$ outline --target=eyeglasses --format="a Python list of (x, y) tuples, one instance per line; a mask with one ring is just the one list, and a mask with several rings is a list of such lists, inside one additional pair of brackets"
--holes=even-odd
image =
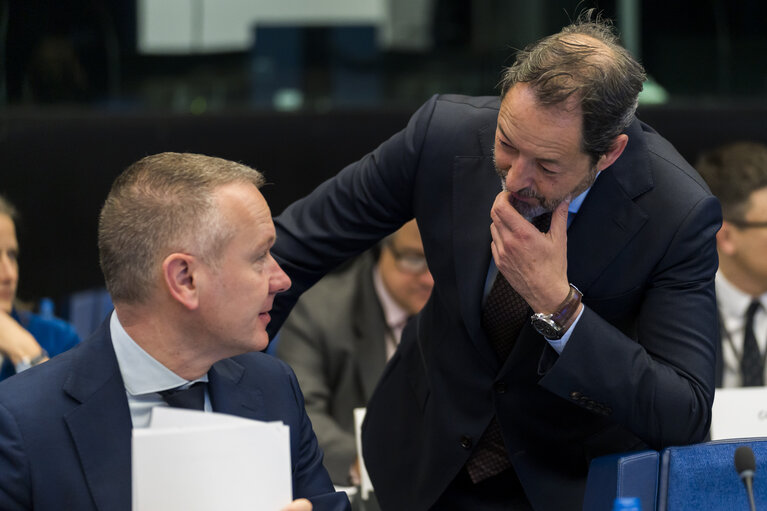
[(415, 274), (421, 274), (429, 270), (426, 259), (424, 255), (416, 252), (398, 250), (393, 243), (387, 243), (386, 246), (391, 252), (395, 260), (395, 264), (398, 269), (406, 273)]
[(727, 219), (726, 221), (742, 229), (751, 228), (767, 228), (767, 221), (748, 221), (740, 219)]

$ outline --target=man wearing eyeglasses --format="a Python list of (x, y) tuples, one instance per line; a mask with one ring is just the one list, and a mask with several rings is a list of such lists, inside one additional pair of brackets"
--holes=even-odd
[(428, 269), (417, 223), (414, 219), (382, 241), (377, 261), (372, 252), (366, 253), (343, 271), (330, 275), (304, 294), (280, 331), (276, 354), (294, 368), (306, 400), (306, 408), (325, 456), (324, 463), (334, 483), (341, 486), (358, 483), (354, 431), (353, 408), (366, 406), (388, 359), (394, 354), (407, 320), (420, 311), (430, 296), (434, 281)]
[(765, 360), (767, 340), (767, 145), (749, 142), (737, 142), (719, 147), (701, 156), (696, 167), (721, 202), (724, 221), (717, 235), (717, 249), (719, 257), (719, 268), (715, 281), (720, 320), (721, 342), (717, 349), (716, 387), (764, 386), (765, 380)]

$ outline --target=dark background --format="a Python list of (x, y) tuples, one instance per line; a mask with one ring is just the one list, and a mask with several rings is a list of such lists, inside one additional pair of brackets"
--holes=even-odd
[[(512, 62), (513, 49), (559, 29), (579, 8), (597, 5), (609, 18), (618, 15), (618, 2), (559, 1), (435, 0), (430, 48), (418, 51), (385, 50), (371, 45), (370, 28), (296, 27), (260, 33), (260, 47), (241, 52), (198, 55), (141, 55), (136, 48), (136, 3), (116, 0), (0, 0), (0, 189), (20, 210), (21, 275), (19, 297), (34, 302), (47, 295), (64, 304), (69, 293), (103, 285), (97, 259), (96, 228), (98, 212), (115, 175), (142, 156), (163, 151), (192, 151), (240, 161), (263, 171), (271, 184), (263, 190), (275, 214), (403, 127), (414, 110), (433, 93), (495, 94), (501, 67)], [(667, 98), (660, 104), (641, 103), (639, 116), (667, 137), (692, 162), (701, 150), (735, 139), (767, 140), (766, 1), (638, 1), (641, 43), (637, 51), (653, 80), (662, 86)], [(300, 104), (287, 107), (271, 102), (273, 92), (287, 83), (301, 92)], [(265, 77), (253, 62), (271, 58), (276, 74)]]

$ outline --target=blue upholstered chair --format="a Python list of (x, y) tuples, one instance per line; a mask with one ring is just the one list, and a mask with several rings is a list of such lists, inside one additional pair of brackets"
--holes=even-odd
[(744, 438), (709, 442), (687, 446), (670, 447), (659, 453), (651, 450), (609, 455), (594, 459), (590, 467), (584, 501), (584, 511), (610, 511), (615, 497), (640, 497), (642, 511), (747, 511), (749, 507), (747, 492), (734, 466), (734, 452), (740, 445), (748, 445), (753, 451), (757, 462), (753, 482), (756, 510), (767, 510), (767, 438)]
[(583, 511), (608, 511), (612, 509), (614, 499), (618, 497), (639, 497), (643, 511), (652, 511), (656, 509), (660, 454), (653, 450), (640, 451), (603, 456), (595, 459), (591, 463), (587, 482)]
[(688, 446), (667, 448), (661, 454), (658, 502), (658, 510), (663, 511), (694, 510), (713, 511), (749, 511), (748, 497), (743, 483), (735, 469), (734, 462), (734, 452), (740, 445), (749, 445), (754, 452), (756, 460), (756, 467), (753, 482), (756, 509), (767, 510), (767, 438), (747, 438), (741, 439), (721, 440)]

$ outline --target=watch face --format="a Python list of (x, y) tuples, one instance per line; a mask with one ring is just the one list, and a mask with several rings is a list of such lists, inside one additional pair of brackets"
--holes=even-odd
[(555, 340), (561, 338), (562, 334), (562, 329), (550, 318), (540, 315), (534, 315), (531, 319), (533, 327), (542, 335), (547, 338)]

